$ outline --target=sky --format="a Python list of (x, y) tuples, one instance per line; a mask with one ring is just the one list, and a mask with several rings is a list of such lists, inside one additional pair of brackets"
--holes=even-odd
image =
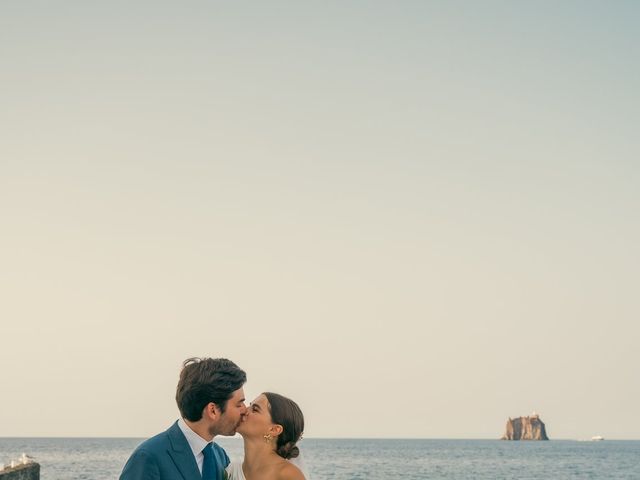
[(450, 2), (109, 2), (8, 0), (0, 5), (0, 436), (80, 436), (147, 437), (167, 428), (178, 416), (174, 395), (182, 360), (194, 356), (227, 357), (247, 371), (246, 399), (274, 390), (296, 400), (306, 415), (306, 437), (437, 438), (500, 438), (508, 418), (539, 412), (550, 437), (640, 439), (639, 325), (640, 217), (640, 122), (639, 3), (630, 1)]

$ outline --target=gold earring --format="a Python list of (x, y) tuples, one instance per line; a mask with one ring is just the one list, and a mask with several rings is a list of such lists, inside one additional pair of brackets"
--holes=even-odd
[(270, 443), (273, 437), (272, 436), (269, 432), (262, 437), (264, 438), (266, 443)]

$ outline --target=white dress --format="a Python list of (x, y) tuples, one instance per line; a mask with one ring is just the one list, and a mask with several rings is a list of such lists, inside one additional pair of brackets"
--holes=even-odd
[[(246, 476), (245, 478), (242, 467), (242, 461), (237, 462), (233, 462), (228, 465), (226, 469), (228, 476), (228, 480), (246, 480)], [(297, 459), (289, 460), (294, 464), (301, 470), (306, 480), (311, 480), (301, 455)]]
[(246, 480), (242, 468), (242, 462), (233, 462), (228, 465), (226, 471), (228, 475), (228, 480)]

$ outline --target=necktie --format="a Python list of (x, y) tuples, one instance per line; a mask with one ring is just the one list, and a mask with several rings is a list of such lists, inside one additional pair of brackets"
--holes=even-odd
[(214, 455), (211, 442), (202, 450), (204, 457), (202, 469), (202, 480), (216, 480), (216, 463), (214, 459)]

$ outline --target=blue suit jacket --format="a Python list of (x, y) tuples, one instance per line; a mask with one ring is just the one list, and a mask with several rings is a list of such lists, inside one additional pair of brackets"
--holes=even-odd
[[(176, 421), (169, 429), (145, 441), (137, 447), (125, 465), (119, 480), (202, 480), (194, 455), (185, 437)], [(224, 480), (224, 470), (230, 462), (226, 452), (214, 442), (213, 447), (216, 471), (214, 476), (218, 480)]]

